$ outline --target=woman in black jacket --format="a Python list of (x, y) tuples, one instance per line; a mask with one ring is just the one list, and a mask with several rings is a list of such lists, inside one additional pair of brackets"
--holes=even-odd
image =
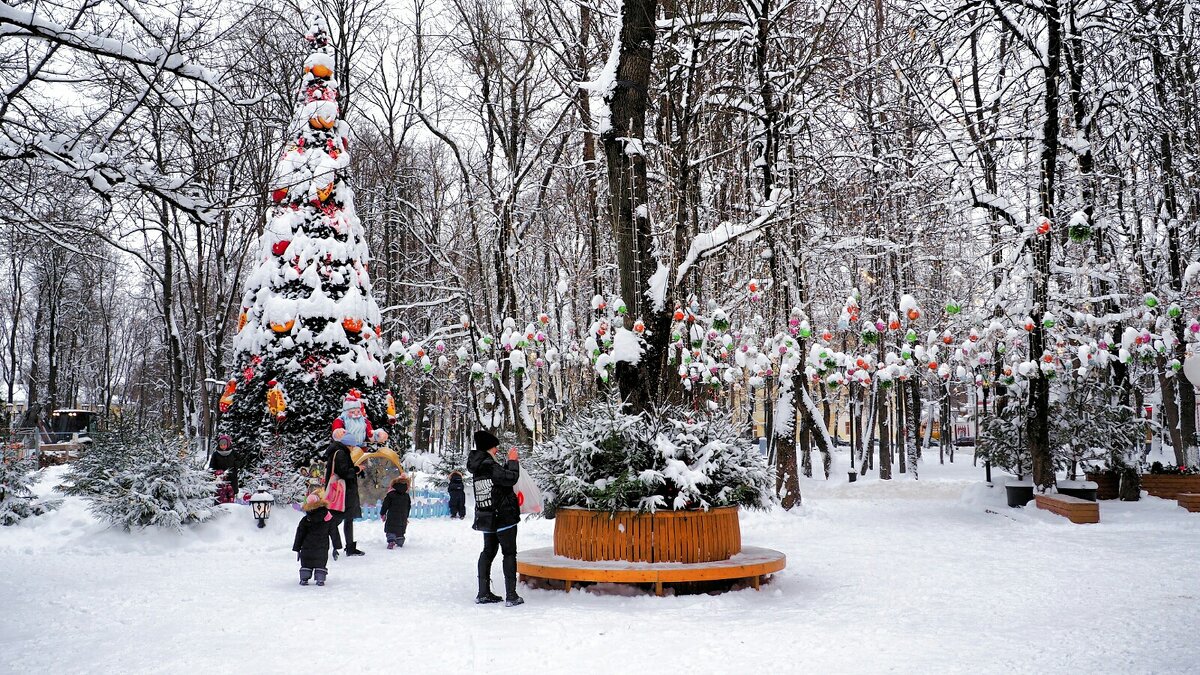
[(484, 533), (484, 547), (478, 559), (478, 583), (477, 604), (495, 603), (502, 599), (490, 592), (490, 570), (498, 549), (504, 554), (502, 563), (506, 590), (505, 604), (510, 607), (522, 604), (524, 600), (516, 594), (516, 539), (520, 510), (514, 488), (519, 476), (518, 454), (515, 448), (509, 450), (506, 461), (497, 459), (499, 440), (486, 430), (474, 433), (475, 450), (468, 456), (467, 467), (474, 477), (475, 507), (474, 529)]
[(300, 585), (309, 585), (309, 579), (315, 576), (317, 586), (323, 586), (326, 579), (330, 543), (332, 543), (334, 560), (337, 560), (342, 543), (338, 534), (335, 520), (327, 509), (328, 503), (314, 494), (309, 494), (303, 507), (305, 515), (298, 524), (293, 547), (293, 551), (297, 552), (301, 566), (300, 573)]
[(353, 525), (354, 518), (362, 517), (358, 483), (358, 477), (362, 469), (353, 464), (348, 447), (337, 441), (332, 441), (326, 452), (326, 462), (325, 485), (329, 484), (331, 473), (335, 473), (345, 481), (346, 489), (344, 511), (331, 511), (334, 517), (334, 528), (340, 523), (343, 524), (347, 556), (360, 556), (366, 554), (357, 548), (354, 538)]

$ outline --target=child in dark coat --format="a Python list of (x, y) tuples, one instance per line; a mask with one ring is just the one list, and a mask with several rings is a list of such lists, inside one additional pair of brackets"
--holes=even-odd
[(323, 586), (327, 577), (327, 567), (330, 543), (332, 542), (334, 560), (338, 559), (342, 543), (334, 520), (328, 509), (328, 503), (314, 492), (308, 496), (303, 507), (305, 514), (298, 524), (293, 547), (293, 551), (297, 552), (300, 563), (300, 585), (309, 585), (309, 579), (315, 577), (316, 585)]
[(449, 483), (449, 506), (451, 518), (465, 519), (465, 488), (462, 473), (458, 471), (454, 471), (450, 474)]
[(392, 481), (391, 486), (382, 503), (380, 511), (380, 517), (384, 522), (387, 541), (389, 550), (399, 547), (403, 548), (411, 506), (411, 498), (408, 492), (408, 481), (403, 475)]

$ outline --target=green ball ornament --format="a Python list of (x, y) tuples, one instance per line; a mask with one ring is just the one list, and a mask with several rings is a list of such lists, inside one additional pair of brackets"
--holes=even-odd
[(1147, 293), (1144, 297), (1144, 305), (1149, 308), (1154, 308), (1159, 305), (1159, 301), (1155, 295), (1151, 293)]
[(1182, 314), (1182, 310), (1180, 306), (1176, 304), (1172, 304), (1168, 309), (1167, 313), (1170, 318), (1179, 318)]
[(946, 313), (953, 316), (959, 314), (962, 310), (961, 304), (955, 301), (949, 301), (945, 307)]
[(919, 338), (917, 334), (914, 329), (910, 329), (906, 332), (905, 339), (909, 344), (915, 344)]

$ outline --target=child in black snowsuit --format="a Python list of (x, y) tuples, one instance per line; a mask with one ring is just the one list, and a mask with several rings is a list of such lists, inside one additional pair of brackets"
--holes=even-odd
[(316, 585), (323, 586), (327, 577), (327, 567), (330, 543), (332, 542), (334, 560), (338, 559), (342, 543), (333, 517), (329, 512), (327, 502), (314, 493), (308, 496), (303, 507), (305, 515), (298, 524), (293, 547), (293, 551), (297, 552), (300, 563), (300, 585), (309, 585), (309, 579), (315, 577)]
[(408, 492), (408, 481), (403, 475), (392, 481), (391, 486), (382, 503), (380, 511), (380, 517), (384, 522), (387, 541), (389, 550), (399, 547), (403, 548), (411, 506), (411, 498)]
[(465, 519), (465, 488), (462, 474), (458, 471), (454, 471), (450, 474), (449, 483), (449, 506), (451, 518)]

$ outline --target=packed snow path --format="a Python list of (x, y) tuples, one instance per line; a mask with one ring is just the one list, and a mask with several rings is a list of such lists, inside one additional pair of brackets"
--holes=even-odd
[[(466, 521), (413, 520), (405, 548), (387, 552), (379, 523), (358, 525), (365, 557), (332, 562), (328, 587), (300, 587), (290, 543), (299, 513), (277, 508), (266, 529), (257, 531), (246, 506), (184, 534), (104, 530), (72, 499), (55, 513), (0, 530), (0, 592), (6, 612), (0, 626), (0, 671), (15, 673), (112, 672), (315, 672), (527, 673), (727, 672), (1131, 672), (1184, 673), (1200, 670), (1200, 593), (1196, 589), (1200, 516), (1153, 497), (1136, 503), (1103, 502), (1100, 525), (1074, 525), (1047, 512), (1005, 509), (1002, 490), (982, 487), (977, 472), (962, 460), (953, 470), (928, 467), (921, 482), (905, 481), (805, 482), (805, 506), (794, 513), (743, 514), (744, 543), (781, 549), (789, 566), (760, 591), (660, 598), (627, 586), (570, 593), (522, 588), (526, 606), (474, 606), (474, 566), (481, 540)], [(551, 545), (552, 523), (538, 520), (521, 525), (521, 549)], [(497, 560), (493, 587), (502, 587)]]

